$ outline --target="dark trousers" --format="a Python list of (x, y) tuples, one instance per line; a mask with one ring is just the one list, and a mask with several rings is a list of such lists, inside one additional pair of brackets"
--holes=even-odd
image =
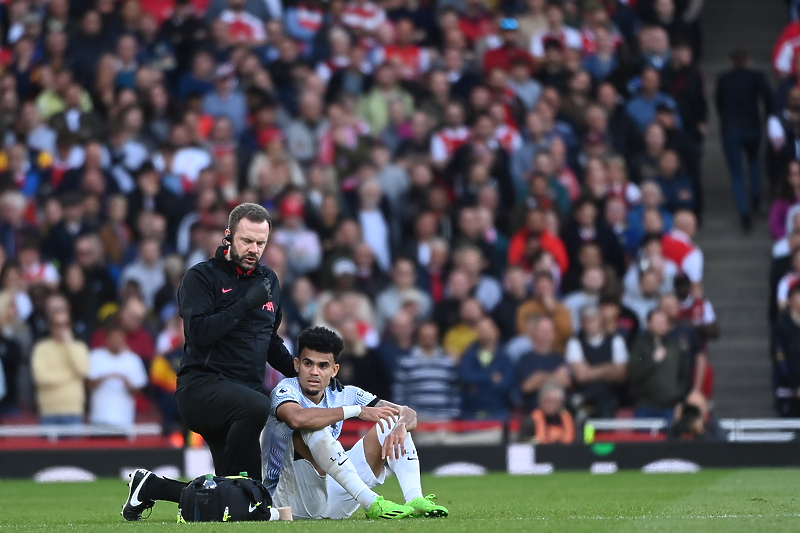
[(582, 407), (587, 410), (590, 418), (613, 418), (618, 404), (618, 402), (613, 386), (607, 383), (597, 382), (578, 387), (578, 392), (583, 398)]
[(270, 401), (268, 397), (241, 384), (227, 380), (223, 377), (210, 374), (206, 377), (198, 378), (176, 392), (176, 397), (182, 418), (188, 429), (200, 434), (209, 446), (213, 459), (216, 475), (221, 476), (237, 475), (241, 472), (246, 472), (251, 479), (262, 480), (262, 472), (260, 435), (266, 423), (270, 410)]
[[(757, 130), (752, 131), (724, 130), (722, 134), (722, 143), (730, 174), (731, 186), (736, 205), (740, 216), (750, 216), (750, 202), (760, 201), (761, 195), (761, 165), (759, 155), (759, 150), (761, 139), (761, 132)], [(744, 167), (742, 157), (743, 151), (748, 163), (750, 192), (749, 199), (745, 191), (744, 174)]]
[(796, 398), (777, 398), (775, 401), (777, 411), (779, 416), (785, 418), (796, 418), (800, 417), (800, 401)]

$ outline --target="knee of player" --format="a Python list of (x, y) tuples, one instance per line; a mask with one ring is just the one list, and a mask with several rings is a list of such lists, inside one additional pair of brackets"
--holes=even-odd
[(311, 430), (296, 430), (294, 433), (299, 436), (302, 440), (310, 446), (313, 443), (322, 439), (329, 440), (334, 440), (332, 431), (330, 427), (326, 427), (321, 429)]
[(379, 437), (382, 442), (385, 437), (393, 430), (396, 425), (395, 421), (391, 420), (382, 420), (376, 423), (375, 428)]
[(264, 425), (269, 417), (270, 407), (268, 401), (264, 402), (249, 402), (243, 405), (243, 406), (247, 419), (252, 420), (254, 424)]

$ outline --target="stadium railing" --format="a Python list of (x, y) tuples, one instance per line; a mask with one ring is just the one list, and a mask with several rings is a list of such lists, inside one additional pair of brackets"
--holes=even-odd
[[(53, 443), (62, 438), (89, 437), (122, 437), (132, 441), (139, 437), (151, 437), (162, 435), (162, 426), (157, 423), (140, 423), (127, 427), (87, 424), (71, 426), (47, 425), (0, 425), (0, 438), (45, 438)], [(495, 444), (504, 441), (503, 423), (496, 421), (455, 421), (451, 422), (420, 422), (415, 439), (433, 445)], [(800, 419), (722, 419), (719, 424), (728, 434), (727, 440), (731, 442), (785, 442), (795, 439), (800, 428)], [(668, 423), (660, 418), (622, 418), (618, 419), (591, 419), (587, 420), (596, 433), (629, 432), (648, 433), (655, 438), (668, 428)], [(342, 436), (356, 441), (372, 427), (372, 423), (348, 421)]]
[[(414, 433), (415, 444), (434, 446), (484, 445), (499, 444), (504, 443), (505, 433), (505, 426), (503, 421), (420, 421)], [(339, 440), (345, 446), (351, 446), (367, 433), (375, 423), (351, 419), (345, 422)]]
[(0, 425), (0, 438), (20, 438), (43, 437), (53, 442), (57, 442), (60, 438), (87, 437), (124, 437), (132, 441), (141, 436), (157, 436), (162, 434), (162, 426), (157, 423), (141, 423), (126, 427), (105, 425), (85, 424), (71, 426), (53, 425)]
[[(732, 442), (786, 442), (795, 439), (797, 431), (800, 430), (800, 420), (796, 419), (722, 419), (719, 424), (728, 434), (727, 441)], [(669, 425), (665, 420), (658, 418), (642, 418), (638, 419), (589, 419), (586, 423), (591, 425), (596, 432), (635, 431), (647, 431), (654, 436), (667, 429)]]

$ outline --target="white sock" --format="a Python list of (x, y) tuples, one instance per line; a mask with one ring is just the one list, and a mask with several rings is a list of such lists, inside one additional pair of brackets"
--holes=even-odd
[(359, 476), (355, 468), (344, 451), (342, 446), (331, 434), (328, 428), (315, 431), (302, 431), (301, 436), (308, 446), (317, 465), (321, 468), (346, 490), (364, 509), (368, 509), (377, 498), (377, 494), (369, 488)]
[[(422, 496), (420, 473), (420, 465), (418, 455), (410, 433), (407, 433), (404, 443), (405, 451), (404, 455), (398, 459), (392, 459), (387, 457), (387, 464), (391, 470), (395, 472), (406, 502)], [(377, 424), (379, 444), (383, 445), (386, 438), (394, 426), (394, 424), (384, 429), (385, 424)]]

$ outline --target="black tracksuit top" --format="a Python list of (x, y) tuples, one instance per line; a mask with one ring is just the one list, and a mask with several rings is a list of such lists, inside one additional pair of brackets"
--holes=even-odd
[[(281, 297), (279, 282), (275, 273), (271, 268), (258, 264), (251, 273), (241, 274), (235, 264), (226, 258), (227, 247), (220, 245), (214, 257), (191, 267), (186, 273), (178, 290), (179, 312), (184, 321), (185, 343), (177, 383), (179, 391), (196, 379), (211, 375), (241, 383), (254, 390), (262, 391), (266, 362), (288, 377), (296, 376), (292, 357), (277, 332), (282, 316), (280, 303)], [(239, 303), (253, 283), (258, 283), (265, 278), (270, 280), (272, 291), (272, 300), (259, 309), (248, 309)]]

